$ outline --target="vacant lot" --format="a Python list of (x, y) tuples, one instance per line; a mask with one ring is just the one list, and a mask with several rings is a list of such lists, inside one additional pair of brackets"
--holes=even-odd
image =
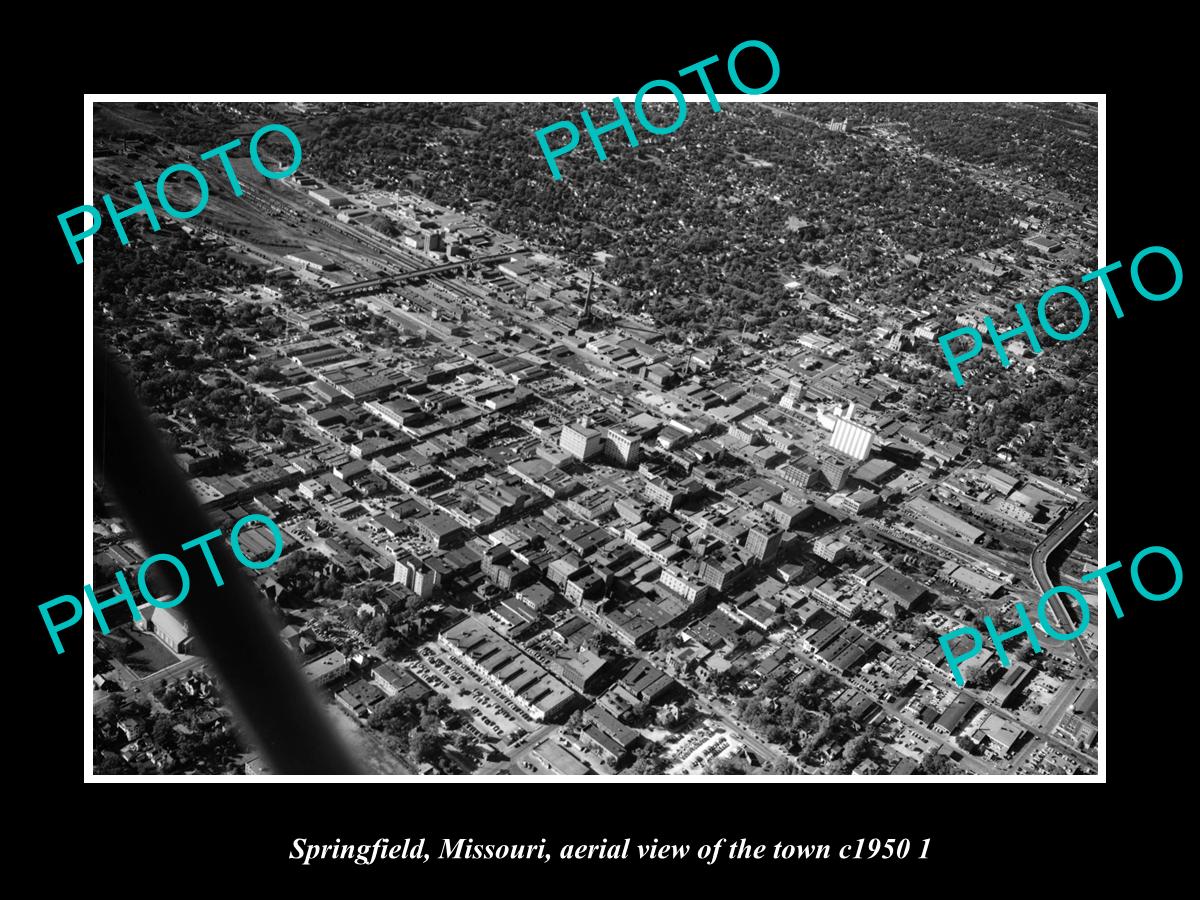
[(177, 662), (179, 658), (154, 636), (130, 628), (126, 630), (126, 634), (139, 645), (139, 649), (124, 660), (126, 666), (142, 678)]

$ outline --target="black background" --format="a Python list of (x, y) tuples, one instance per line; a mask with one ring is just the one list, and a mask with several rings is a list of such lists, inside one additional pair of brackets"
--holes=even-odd
[[(1184, 128), (1191, 106), (1172, 97), (1177, 56), (1122, 27), (1120, 36), (1081, 29), (1028, 8), (1004, 27), (989, 23), (785, 22), (735, 17), (708, 33), (680, 35), (678, 29), (617, 24), (598, 9), (600, 25), (583, 30), (565, 23), (534, 36), (520, 16), (492, 29), (452, 21), (405, 31), (390, 39), (358, 22), (297, 25), (265, 51), (252, 30), (245, 38), (197, 50), (204, 65), (98, 66), (83, 83), (42, 84), (28, 105), (26, 157), (9, 167), (21, 207), (10, 210), (10, 259), (21, 285), (10, 298), (11, 479), (23, 498), (9, 507), (11, 636), (29, 662), (9, 670), (8, 745), (21, 749), (9, 766), (30, 802), (16, 811), (33, 846), (69, 865), (75, 854), (96, 879), (126, 881), (134, 872), (213, 886), (266, 872), (311, 880), (332, 876), (349, 888), (364, 876), (382, 876), (401, 891), (414, 879), (461, 887), (463, 876), (478, 877), (495, 889), (615, 889), (651, 875), (636, 863), (448, 864), (303, 867), (286, 860), (294, 838), (369, 842), (380, 836), (587, 843), (628, 837), (695, 844), (745, 836), (751, 843), (830, 843), (836, 847), (862, 837), (933, 838), (928, 861), (654, 865), (653, 872), (673, 882), (790, 891), (904, 882), (942, 890), (1061, 888), (1086, 872), (1124, 861), (1153, 868), (1174, 864), (1179, 833), (1169, 820), (1190, 773), (1189, 576), (1169, 602), (1152, 603), (1137, 597), (1128, 581), (1128, 561), (1144, 546), (1169, 546), (1192, 573), (1185, 523), (1192, 484), (1193, 334), (1185, 320), (1187, 280), (1178, 295), (1160, 304), (1141, 300), (1122, 271), (1114, 279), (1126, 316), (1107, 314), (1106, 561), (1126, 564), (1113, 578), (1127, 617), (1107, 620), (1107, 784), (655, 782), (568, 784), (526, 778), (488, 785), (478, 782), (264, 785), (206, 790), (189, 784), (83, 784), (81, 634), (56, 657), (36, 609), (48, 597), (80, 592), (80, 455), (91, 447), (74, 416), (90, 400), (82, 390), (81, 273), (65, 246), (55, 215), (81, 202), (83, 92), (607, 92), (627, 100), (648, 81), (715, 54), (723, 62), (709, 69), (717, 92), (730, 92), (723, 59), (743, 39), (764, 39), (776, 51), (783, 73), (773, 92), (1107, 91), (1107, 253), (1102, 262), (1128, 261), (1149, 244), (1170, 247), (1188, 272), (1183, 222), (1192, 214)], [(755, 72), (752, 50), (738, 59), (747, 85), (763, 84), (767, 71)]]

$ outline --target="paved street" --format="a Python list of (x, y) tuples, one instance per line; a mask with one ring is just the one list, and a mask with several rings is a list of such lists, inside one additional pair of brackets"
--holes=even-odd
[(506, 753), (507, 759), (502, 762), (493, 762), (480, 767), (478, 774), (492, 775), (496, 774), (512, 765), (512, 760), (541, 740), (553, 734), (560, 727), (555, 724), (545, 724), (529, 734), (514, 745)]
[(753, 732), (739, 724), (724, 707), (709, 699), (696, 695), (696, 707), (706, 714), (718, 720), (740, 738), (742, 742), (758, 756), (764, 766), (778, 763), (784, 758), (782, 754), (772, 748)]
[[(1096, 504), (1089, 501), (1057, 525), (1033, 551), (1030, 561), (1030, 567), (1039, 590), (1043, 593), (1054, 586), (1048, 572), (1048, 561), (1053, 552), (1096, 511)], [(1053, 613), (1056, 629), (1065, 634), (1075, 630), (1076, 621), (1059, 594), (1055, 595), (1048, 604)], [(1086, 672), (1095, 673), (1097, 669), (1095, 662), (1079, 640), (1072, 640), (1072, 649)]]

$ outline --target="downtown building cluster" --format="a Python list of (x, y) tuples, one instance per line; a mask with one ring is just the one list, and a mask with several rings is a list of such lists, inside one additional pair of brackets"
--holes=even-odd
[[(624, 770), (648, 748), (672, 771), (700, 772), (722, 760), (814, 771), (909, 774), (931, 754), (970, 771), (1089, 771), (1095, 724), (1094, 682), (1084, 663), (1028, 664), (1013, 678), (985, 648), (964, 663), (986, 687), (959, 690), (936, 639), (977, 607), (1004, 616), (1028, 567), (1011, 548), (1032, 548), (1087, 501), (1082, 465), (1050, 478), (1018, 463), (1028, 432), (1013, 434), (989, 459), (972, 452), (963, 427), (946, 427), (936, 395), (917, 378), (937, 368), (921, 348), (956, 311), (937, 298), (881, 310), (857, 299), (853, 274), (828, 268), (833, 290), (781, 286), (815, 323), (784, 341), (748, 329), (721, 352), (671, 339), (649, 314), (624, 311), (602, 271), (588, 272), (485, 225), (481, 215), (440, 206), (408, 189), (388, 192), (289, 177), (280, 188), (306, 220), (412, 259), (411, 271), (368, 266), (333, 247), (287, 251), (274, 260), (289, 283), (193, 293), (182, 299), (238, 310), (251, 306), (283, 327), (244, 329), (245, 355), (227, 368), (290, 425), (282, 435), (243, 435), (232, 467), (193, 436), (177, 435), (178, 455), (199, 500), (215, 518), (260, 508), (281, 524), (289, 557), (310, 559), (313, 589), (301, 600), (284, 577), (263, 572), (256, 580), (311, 681), (363, 725), (395, 697), (444, 697), (470, 713), (470, 732), (524, 768), (568, 774)], [(1015, 290), (1020, 277), (998, 253), (950, 260), (973, 288), (996, 279)], [(813, 697), (811, 715), (785, 742), (773, 717), (778, 692), (802, 688)], [(99, 542), (100, 557), (136, 559), (138, 550), (112, 516)], [(965, 418), (987, 415), (993, 400), (964, 392), (952, 401)], [(842, 747), (859, 736), (877, 751), (851, 760)], [(1062, 239), (1080, 257), (1093, 236), (1085, 231)], [(555, 732), (528, 748), (524, 738), (548, 724)], [(672, 728), (672, 740), (655, 747), (650, 731)], [(1053, 730), (1056, 744), (1041, 742), (1034, 729)]]

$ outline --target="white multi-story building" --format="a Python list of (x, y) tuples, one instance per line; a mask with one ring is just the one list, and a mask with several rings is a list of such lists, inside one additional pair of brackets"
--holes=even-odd
[(582, 461), (592, 458), (603, 450), (603, 442), (601, 432), (585, 423), (585, 422), (565, 425), (560, 436), (560, 446), (562, 450), (578, 460)]
[(659, 581), (664, 587), (685, 599), (688, 603), (692, 604), (703, 601), (707, 596), (710, 589), (708, 584), (695, 582), (677, 572), (665, 568), (661, 571)]
[(606, 456), (624, 467), (634, 465), (638, 461), (641, 441), (639, 437), (627, 434), (620, 430), (611, 427), (605, 434), (604, 451)]
[(848, 549), (848, 544), (835, 537), (826, 536), (815, 539), (812, 552), (820, 558), (833, 563), (840, 561), (845, 555)]

